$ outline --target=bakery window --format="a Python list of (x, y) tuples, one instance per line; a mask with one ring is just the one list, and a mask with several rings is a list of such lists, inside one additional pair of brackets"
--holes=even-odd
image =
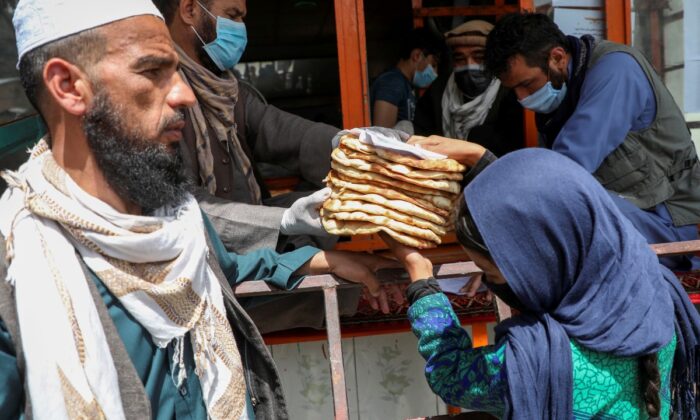
[(326, 123), (335, 126), (342, 126), (342, 116), (340, 110), (340, 88), (334, 2), (330, 0), (276, 2), (268, 1), (248, 1), (245, 21), (248, 32), (248, 45), (240, 63), (234, 69), (241, 80), (256, 89), (259, 96), (268, 103), (283, 110), (313, 121)]

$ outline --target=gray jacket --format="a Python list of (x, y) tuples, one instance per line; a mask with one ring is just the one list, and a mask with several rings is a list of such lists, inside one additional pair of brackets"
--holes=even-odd
[(645, 209), (652, 208), (661, 202), (665, 203), (672, 217), (675, 227), (700, 223), (700, 165), (691, 136), (683, 115), (671, 94), (646, 58), (637, 49), (603, 40), (594, 48), (589, 64), (589, 68), (608, 53), (623, 52), (631, 55), (639, 64), (645, 73), (653, 89), (656, 101), (656, 115), (651, 125), (642, 131), (629, 131), (623, 143), (606, 158), (593, 175), (606, 189), (616, 192), (640, 208)]
[[(239, 98), (234, 110), (237, 134), (243, 148), (253, 166), (253, 171), (265, 203), (271, 198), (257, 165), (263, 162), (282, 167), (289, 172), (298, 175), (306, 185), (315, 190), (324, 187), (322, 180), (330, 170), (331, 141), (339, 129), (326, 124), (313, 122), (265, 104), (244, 84), (239, 84)], [(217, 182), (217, 189), (215, 197), (203, 190), (196, 194), (202, 208), (209, 217), (227, 248), (239, 254), (244, 254), (256, 249), (277, 247), (280, 224), (285, 205), (279, 201), (263, 206), (246, 203), (248, 193), (241, 191), (243, 174), (237, 167), (225, 140), (211, 147), (214, 160), (214, 172)], [(185, 161), (197, 181), (199, 172), (195, 149), (196, 137), (191, 121), (187, 120), (184, 132), (183, 149)]]
[[(209, 256), (209, 263), (220, 283), (222, 288), (228, 318), (231, 324), (241, 356), (246, 376), (246, 381), (257, 419), (287, 419), (288, 416), (280, 379), (273, 360), (258, 331), (253, 323), (237, 301), (221, 269), (215, 253), (211, 252)], [(99, 314), (118, 374), (119, 390), (127, 419), (142, 419), (151, 418), (151, 409), (149, 399), (139, 378), (99, 292), (92, 281), (87, 281)], [(5, 281), (7, 266), (5, 256), (5, 239), (0, 235), (0, 318), (5, 324), (13, 340), (20, 376), (24, 384), (25, 393), (25, 419), (32, 419), (31, 401), (28, 393), (25, 372), (26, 368), (22, 347), (13, 288)], [(91, 275), (86, 266), (82, 265), (87, 278)], [(208, 246), (214, 248), (207, 235)]]

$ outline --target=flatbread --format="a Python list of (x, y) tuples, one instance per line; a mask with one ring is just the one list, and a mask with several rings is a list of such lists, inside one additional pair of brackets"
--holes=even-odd
[(340, 220), (368, 222), (380, 226), (385, 226), (395, 231), (437, 243), (441, 243), (440, 237), (432, 231), (414, 226), (383, 216), (372, 215), (361, 211), (347, 212), (333, 212), (323, 208), (320, 213), (324, 216)]
[(412, 183), (408, 183), (376, 173), (365, 171), (344, 165), (332, 159), (331, 165), (332, 169), (341, 174), (352, 178), (356, 180), (369, 181), (381, 184), (383, 188), (391, 188), (416, 194), (435, 195), (442, 196), (451, 199), (457, 194), (422, 186), (416, 185)]
[(358, 159), (377, 164), (395, 173), (400, 174), (415, 179), (449, 180), (456, 181), (461, 181), (463, 177), (462, 173), (458, 172), (436, 171), (430, 170), (418, 169), (384, 159), (376, 155), (359, 152), (341, 144), (339, 148), (349, 159)]
[(382, 206), (412, 216), (431, 222), (440, 226), (445, 226), (448, 222), (447, 218), (437, 214), (433, 211), (428, 210), (421, 207), (410, 202), (402, 200), (395, 200), (389, 199), (379, 194), (359, 194), (351, 190), (342, 189), (338, 190), (334, 188), (330, 198), (346, 201), (361, 201)]
[(460, 183), (448, 180), (418, 179), (397, 173), (390, 170), (381, 165), (373, 163), (360, 159), (351, 159), (338, 147), (332, 152), (331, 156), (334, 161), (347, 167), (397, 180), (402, 181), (404, 185), (410, 184), (432, 190), (439, 190), (455, 194), (459, 194), (461, 190)]
[(383, 231), (399, 242), (407, 246), (420, 249), (434, 248), (438, 245), (429, 241), (414, 237), (397, 232), (385, 226), (381, 226), (366, 222), (347, 221), (334, 219), (326, 217), (322, 217), (322, 223), (325, 230), (331, 234), (338, 235), (347, 235), (349, 236), (374, 234)]
[(391, 199), (397, 199), (409, 202), (434, 212), (441, 216), (448, 217), (453, 208), (453, 200), (446, 197), (429, 194), (424, 194), (411, 192), (397, 188), (395, 184), (384, 184), (367, 180), (359, 179), (346, 175), (332, 169), (327, 178), (333, 186), (340, 188), (345, 188), (364, 193), (369, 193), (378, 194)]
[(383, 216), (393, 220), (423, 229), (429, 229), (437, 235), (441, 237), (447, 233), (444, 227), (417, 217), (413, 217), (379, 205), (361, 201), (345, 200), (330, 198), (323, 203), (323, 208), (336, 213), (347, 212), (361, 212), (373, 216)]
[(467, 168), (455, 160), (451, 159), (421, 159), (416, 157), (387, 150), (363, 143), (355, 136), (349, 134), (342, 137), (340, 143), (354, 150), (369, 154), (373, 154), (390, 161), (420, 169), (451, 172), (464, 172)]

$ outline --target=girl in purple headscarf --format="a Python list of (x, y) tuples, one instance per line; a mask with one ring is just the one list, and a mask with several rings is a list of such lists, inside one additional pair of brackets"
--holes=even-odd
[(507, 419), (639, 419), (677, 415), (679, 419), (697, 419), (698, 399), (695, 390), (700, 372), (696, 350), (700, 339), (700, 317), (673, 273), (661, 265), (643, 237), (632, 226), (598, 182), (577, 164), (557, 153), (540, 149), (529, 149), (508, 154), (486, 168), (465, 188), (456, 223), (457, 237), (473, 261), (484, 271), (483, 282), (493, 293), (521, 313), (497, 326), (497, 344), (475, 349), (433, 276), (431, 264), (416, 251), (386, 239), (399, 259), (404, 263), (413, 282), (407, 292), (411, 304), (409, 316), (421, 355), (427, 360), (425, 375), (433, 390), (449, 404), (488, 412)]

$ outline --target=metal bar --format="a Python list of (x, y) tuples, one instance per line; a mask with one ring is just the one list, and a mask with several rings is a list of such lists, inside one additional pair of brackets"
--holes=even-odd
[(606, 37), (609, 41), (631, 45), (631, 9), (630, 0), (605, 0)]
[(525, 145), (527, 147), (538, 147), (539, 143), (539, 133), (536, 124), (535, 114), (532, 110), (524, 109), (523, 115), (524, 119)]
[(488, 345), (488, 340), (487, 323), (476, 323), (472, 325), (472, 339), (474, 348), (481, 347)]
[[(525, 147), (538, 147), (539, 143), (539, 133), (536, 125), (535, 114), (532, 110), (524, 109), (523, 118)], [(520, 11), (535, 12), (534, 0), (519, 0), (518, 4)]]
[(326, 287), (323, 289), (324, 297), (325, 311), (329, 350), (332, 387), (335, 417), (336, 420), (347, 420), (349, 416), (344, 367), (343, 362), (342, 347), (336, 287)]
[(414, 20), (415, 22), (415, 18), (436, 17), (465, 16), (489, 16), (502, 15), (508, 13), (515, 13), (519, 11), (521, 7), (514, 5), (505, 5), (503, 6), (478, 6), (432, 7), (414, 8), (413, 12)]
[[(297, 290), (302, 291), (309, 291), (320, 290), (327, 287), (348, 288), (361, 287), (361, 285), (344, 281), (329, 274), (308, 276), (293, 290), (285, 290), (272, 286), (264, 281), (260, 280), (254, 281), (245, 281), (236, 285), (234, 289), (236, 296), (243, 297), (262, 295), (293, 293)], [(472, 261), (467, 261), (461, 262), (438, 265), (434, 267), (434, 277), (441, 278), (460, 276), (482, 272)], [(388, 284), (395, 283), (408, 283), (408, 278), (404, 269), (387, 269), (380, 270), (377, 274), (381, 281)]]
[(369, 90), (367, 70), (367, 61), (364, 11), (363, 0), (335, 0), (335, 16), (337, 39), (341, 94), (341, 105), (343, 117), (343, 125), (347, 128), (369, 126), (371, 121), (369, 106)]
[(683, 62), (682, 64), (678, 64), (670, 66), (668, 66), (663, 69), (665, 74), (666, 73), (667, 73), (683, 69), (685, 68), (685, 64)]
[[(359, 285), (338, 279), (330, 274), (306, 277), (294, 290), (303, 291), (314, 291), (329, 287), (345, 288), (362, 287)], [(236, 295), (241, 297), (248, 296), (293, 293), (294, 291), (279, 289), (263, 281), (247, 281), (238, 284), (234, 289)], [(446, 278), (481, 273), (480, 269), (471, 261), (460, 262), (438, 265), (434, 266), (434, 277), (439, 278)], [(657, 244), (649, 245), (657, 255), (665, 256), (686, 254), (700, 252), (700, 240)], [(379, 271), (378, 276), (383, 283), (408, 283), (408, 277), (403, 269), (389, 269)]]
[(671, 243), (655, 244), (651, 245), (652, 250), (658, 255), (663, 256), (677, 255), (693, 253), (700, 252), (700, 240), (692, 240), (694, 241), (675, 242)]
[[(424, 21), (422, 17), (415, 17), (414, 15), (413, 24), (414, 28), (420, 28), (424, 26)], [(423, 9), (423, 4), (422, 0), (412, 0), (412, 6), (413, 10), (419, 9)]]
[(662, 77), (664, 76), (664, 64), (662, 47), (663, 41), (663, 34), (661, 28), (661, 12), (657, 10), (653, 10), (649, 12), (650, 26), (651, 59), (653, 65)]
[[(245, 281), (235, 286), (234, 291), (236, 296), (245, 297), (260, 295), (266, 295), (292, 293), (292, 290), (285, 290), (272, 286), (264, 281), (259, 280), (257, 281)], [(322, 275), (308, 276), (293, 290), (308, 291), (320, 290), (325, 287), (349, 287), (353, 284), (337, 279), (329, 274)]]
[(521, 11), (535, 12), (534, 0), (519, 0), (519, 6)]

